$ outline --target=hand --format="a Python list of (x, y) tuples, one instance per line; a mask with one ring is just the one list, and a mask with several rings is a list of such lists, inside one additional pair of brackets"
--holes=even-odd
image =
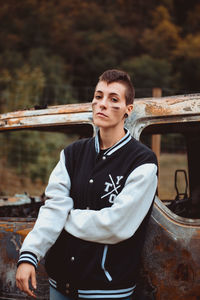
[(21, 263), (18, 268), (17, 270), (16, 277), (16, 284), (19, 289), (24, 292), (28, 295), (33, 297), (36, 298), (36, 296), (32, 290), (30, 290), (29, 285), (29, 280), (31, 280), (31, 284), (34, 289), (36, 289), (36, 276), (35, 267), (32, 265), (28, 263)]

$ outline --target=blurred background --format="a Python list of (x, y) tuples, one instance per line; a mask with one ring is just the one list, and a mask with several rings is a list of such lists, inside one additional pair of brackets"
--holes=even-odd
[(12, 0), (6, 1), (0, 0), (0, 21), (1, 25), (0, 38), (0, 112), (29, 108), (35, 105), (48, 105), (83, 102), (89, 102), (92, 98), (93, 90), (99, 75), (108, 68), (121, 68), (129, 72), (136, 88), (136, 97), (148, 97), (152, 95), (152, 88), (158, 87), (162, 89), (162, 95), (169, 95), (199, 92), (200, 64), (200, 4), (199, 0), (108, 0), (47, 0)]

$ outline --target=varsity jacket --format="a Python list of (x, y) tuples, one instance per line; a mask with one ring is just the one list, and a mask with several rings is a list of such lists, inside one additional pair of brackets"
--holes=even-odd
[(104, 151), (100, 150), (98, 134), (92, 138), (77, 141), (64, 149), (61, 153), (60, 160), (51, 174), (45, 195), (49, 198), (41, 208), (36, 222), (33, 229), (25, 239), (21, 249), (18, 264), (25, 262), (30, 263), (36, 267), (39, 260), (46, 255), (46, 260), (45, 264), (50, 284), (61, 292), (74, 298), (91, 299), (105, 299), (124, 298), (130, 296), (133, 292), (136, 284), (141, 251), (143, 246), (145, 233), (157, 185), (157, 162), (155, 154), (148, 148), (133, 138), (126, 129), (126, 135), (114, 146)]

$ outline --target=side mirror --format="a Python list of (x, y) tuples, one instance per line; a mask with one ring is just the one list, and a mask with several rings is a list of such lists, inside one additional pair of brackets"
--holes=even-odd
[(179, 200), (188, 198), (188, 183), (186, 171), (182, 169), (179, 169), (175, 171), (175, 175), (174, 180), (175, 187), (177, 194), (176, 199)]
[(171, 202), (171, 203), (168, 207), (170, 210), (178, 215), (183, 217), (187, 217), (189, 213), (190, 209), (190, 199), (188, 196), (188, 184), (187, 175), (185, 170), (177, 169), (175, 172), (174, 182), (176, 191), (176, 196), (175, 200)]

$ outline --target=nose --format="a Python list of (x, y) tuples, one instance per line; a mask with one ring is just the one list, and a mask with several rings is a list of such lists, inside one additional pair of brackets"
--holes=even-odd
[(107, 108), (108, 103), (107, 102), (107, 98), (105, 97), (104, 96), (100, 102), (100, 108), (104, 108), (103, 109)]

